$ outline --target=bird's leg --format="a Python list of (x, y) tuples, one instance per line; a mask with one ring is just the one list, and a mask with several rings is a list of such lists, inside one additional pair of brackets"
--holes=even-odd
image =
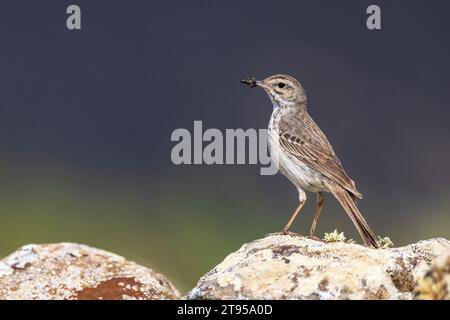
[(295, 219), (299, 212), (300, 212), (306, 201), (306, 194), (303, 190), (299, 189), (298, 188), (299, 194), (299, 200), (300, 204), (292, 215), (289, 221), (283, 229), (283, 234), (287, 234), (291, 225)]
[(309, 233), (309, 237), (315, 239), (319, 239), (313, 235), (320, 215), (322, 209), (324, 205), (324, 198), (321, 192), (320, 191), (317, 195), (317, 206), (316, 211)]
[(303, 202), (301, 202), (295, 211), (292, 215), (289, 221), (283, 229), (283, 234), (287, 234), (291, 225), (302, 208), (304, 206), (305, 202), (304, 200)]

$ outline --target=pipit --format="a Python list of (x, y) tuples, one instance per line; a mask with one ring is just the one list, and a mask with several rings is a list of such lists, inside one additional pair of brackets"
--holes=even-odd
[(308, 235), (314, 239), (314, 233), (324, 202), (323, 192), (330, 192), (338, 201), (344, 209), (356, 227), (366, 246), (378, 247), (374, 233), (356, 206), (355, 197), (362, 198), (361, 193), (356, 189), (354, 181), (348, 176), (325, 135), (309, 115), (307, 111), (307, 98), (304, 90), (300, 83), (293, 77), (285, 75), (275, 75), (258, 82), (254, 78), (240, 80), (251, 87), (262, 87), (268, 95), (273, 105), (273, 110), (268, 127), (268, 133), (271, 157), (280, 172), (288, 178), (298, 189), (299, 197), (299, 205), (282, 231), (287, 234), (292, 223), (304, 205), (307, 199), (305, 191), (317, 193), (317, 206), (314, 218)]

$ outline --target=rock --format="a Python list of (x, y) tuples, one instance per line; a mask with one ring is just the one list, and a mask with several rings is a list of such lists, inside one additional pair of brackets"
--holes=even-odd
[(27, 245), (0, 261), (0, 300), (7, 299), (23, 299), (27, 300), (36, 299), (56, 299), (84, 300), (103, 299), (113, 300), (122, 299), (179, 299), (179, 293), (171, 283), (163, 276), (133, 262), (128, 261), (122, 257), (105, 251), (78, 244), (68, 243), (59, 243), (61, 244)]
[(237, 251), (227, 256), (225, 260), (201, 278), (196, 287), (187, 294), (187, 299), (412, 299), (412, 292), (417, 278), (425, 273), (434, 258), (450, 247), (450, 241), (442, 238), (423, 241), (400, 248), (382, 249), (372, 249), (360, 245), (341, 242), (326, 243), (294, 235), (282, 235), (274, 234), (244, 245)]
[(415, 299), (422, 300), (450, 300), (450, 250), (449, 250), (436, 258), (428, 272), (424, 276), (419, 278), (416, 285), (415, 290), (414, 288)]

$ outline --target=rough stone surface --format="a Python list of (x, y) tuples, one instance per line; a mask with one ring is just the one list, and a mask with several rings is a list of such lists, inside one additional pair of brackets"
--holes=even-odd
[(165, 277), (135, 263), (128, 261), (122, 257), (105, 251), (78, 244), (68, 243), (61, 244), (27, 245), (0, 261), (0, 299), (59, 299), (72, 299), (76, 300), (87, 299), (91, 300), (96, 299), (114, 300), (121, 299), (179, 299), (179, 293), (175, 288)]
[(187, 299), (412, 299), (416, 279), (423, 275), (429, 268), (433, 259), (450, 247), (450, 241), (442, 238), (422, 241), (401, 248), (373, 249), (359, 245), (342, 242), (326, 243), (299, 236), (274, 234), (244, 245), (237, 251), (231, 254), (221, 263), (201, 278), (196, 287), (187, 294)]
[(422, 300), (450, 300), (450, 249), (435, 259), (432, 266), (426, 274), (418, 279), (414, 292), (415, 294), (415, 299)]

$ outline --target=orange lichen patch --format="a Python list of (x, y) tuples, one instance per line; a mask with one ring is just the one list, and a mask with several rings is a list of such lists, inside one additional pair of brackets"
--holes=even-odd
[(105, 300), (122, 300), (124, 296), (128, 296), (137, 299), (149, 299), (148, 294), (150, 292), (146, 292), (141, 289), (142, 284), (138, 282), (133, 278), (120, 277), (118, 278), (114, 278), (100, 282), (96, 287), (87, 287), (77, 293), (75, 299), (80, 300), (96, 300), (100, 299)]

